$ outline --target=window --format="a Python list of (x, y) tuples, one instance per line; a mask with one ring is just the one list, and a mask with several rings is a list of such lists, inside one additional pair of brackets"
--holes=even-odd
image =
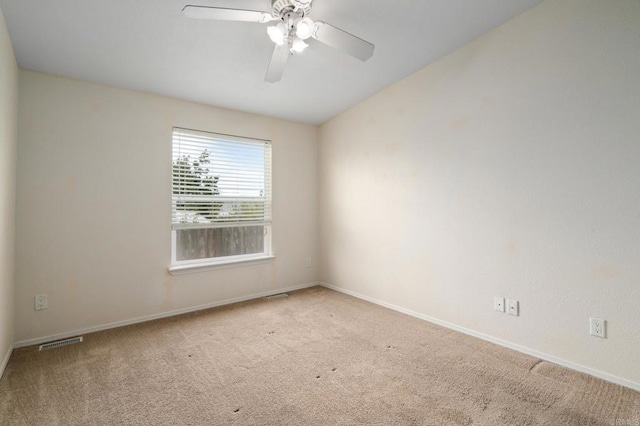
[(271, 142), (265, 141), (184, 129), (173, 128), (172, 181), (172, 268), (184, 269), (194, 265), (226, 263), (263, 258), (270, 256), (271, 196)]

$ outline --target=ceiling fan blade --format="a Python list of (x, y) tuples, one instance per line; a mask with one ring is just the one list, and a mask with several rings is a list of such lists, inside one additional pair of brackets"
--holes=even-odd
[(182, 11), (184, 15), (190, 18), (214, 20), (235, 21), (264, 23), (274, 20), (274, 19), (269, 13), (265, 12), (249, 10), (236, 9), (212, 7), (204, 6), (186, 5)]
[(325, 44), (342, 51), (364, 62), (373, 55), (374, 49), (374, 45), (340, 29), (324, 22), (315, 21), (315, 30), (312, 37)]
[(287, 61), (290, 54), (290, 45), (286, 43), (281, 45), (276, 45), (265, 77), (265, 82), (273, 83), (281, 80), (282, 75)]

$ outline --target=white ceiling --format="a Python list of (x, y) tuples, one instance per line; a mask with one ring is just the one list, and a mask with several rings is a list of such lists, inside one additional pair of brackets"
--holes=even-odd
[(270, 0), (0, 0), (0, 4), (20, 67), (125, 88), (149, 92), (186, 100), (308, 123), (320, 124), (537, 4), (542, 0), (314, 0), (311, 18), (324, 21), (374, 43), (376, 47), (373, 57), (367, 62), (361, 62), (311, 39), (307, 51), (289, 59), (281, 82), (270, 84), (263, 81), (273, 48), (264, 24), (195, 20), (184, 17), (180, 10), (186, 4), (239, 8), (270, 11)]

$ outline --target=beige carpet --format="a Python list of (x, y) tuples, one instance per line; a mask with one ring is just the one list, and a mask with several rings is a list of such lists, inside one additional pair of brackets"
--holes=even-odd
[(640, 393), (472, 338), (320, 287), (294, 292), (287, 299), (254, 301), (87, 335), (83, 343), (38, 353), (37, 347), (16, 350), (0, 383), (0, 425), (352, 425), (640, 425)]

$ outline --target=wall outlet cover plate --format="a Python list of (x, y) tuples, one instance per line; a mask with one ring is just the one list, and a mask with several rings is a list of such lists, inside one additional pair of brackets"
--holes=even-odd
[(34, 310), (42, 310), (47, 309), (47, 295), (36, 295), (34, 298)]
[(606, 320), (600, 319), (601, 318), (590, 317), (590, 335), (602, 338), (606, 338)]

